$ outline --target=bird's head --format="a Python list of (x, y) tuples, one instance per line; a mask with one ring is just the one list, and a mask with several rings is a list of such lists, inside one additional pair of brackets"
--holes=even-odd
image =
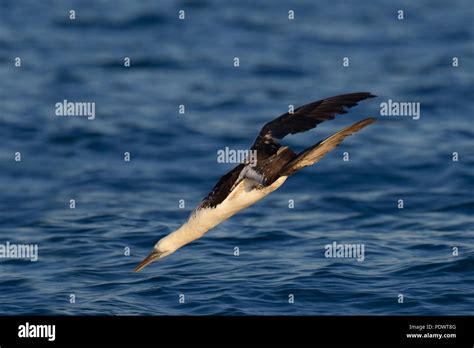
[(148, 265), (157, 260), (165, 257), (177, 250), (176, 245), (167, 236), (156, 243), (151, 253), (138, 264), (134, 270), (136, 272), (140, 271)]
[(194, 224), (185, 223), (179, 228), (158, 241), (155, 245), (151, 253), (143, 260), (138, 264), (134, 271), (138, 272), (148, 265), (157, 260), (166, 257), (185, 245), (201, 237), (209, 228), (200, 228)]

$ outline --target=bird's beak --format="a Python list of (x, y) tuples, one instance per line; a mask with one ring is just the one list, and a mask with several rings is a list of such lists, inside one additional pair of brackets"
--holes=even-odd
[(138, 272), (140, 271), (148, 265), (160, 258), (164, 253), (165, 252), (161, 252), (154, 250), (149, 254), (149, 255), (138, 264), (134, 270), (134, 272)]

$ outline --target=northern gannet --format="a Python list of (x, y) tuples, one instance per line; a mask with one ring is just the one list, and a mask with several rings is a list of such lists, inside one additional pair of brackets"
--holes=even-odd
[(303, 168), (317, 162), (326, 154), (342, 142), (344, 138), (374, 122), (375, 118), (369, 117), (337, 132), (297, 154), (287, 146), (281, 146), (276, 139), (281, 139), (288, 135), (308, 131), (324, 121), (334, 119), (337, 114), (348, 113), (345, 109), (357, 105), (359, 101), (376, 96), (366, 92), (361, 92), (336, 96), (311, 103), (297, 108), (276, 118), (270, 122), (264, 125), (251, 148), (256, 151), (257, 161), (251, 165), (245, 162), (238, 165), (220, 179), (213, 189), (192, 212), (187, 222), (178, 229), (158, 241), (149, 255), (137, 265), (134, 271), (138, 272), (151, 263), (171, 254), (185, 245), (201, 237), (212, 228), (244, 209), (252, 205), (280, 187), (288, 177)]

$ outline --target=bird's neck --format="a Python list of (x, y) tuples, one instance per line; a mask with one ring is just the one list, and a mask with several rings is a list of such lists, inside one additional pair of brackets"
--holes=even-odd
[(201, 209), (193, 212), (187, 222), (183, 224), (180, 228), (166, 236), (163, 240), (164, 244), (163, 247), (173, 252), (185, 245), (203, 236), (208, 231), (237, 212), (239, 210), (230, 211), (226, 210), (224, 206), (219, 209)]
[(167, 245), (170, 245), (171, 249), (175, 249), (173, 251), (180, 248), (185, 245), (199, 238), (206, 233), (210, 229), (206, 226), (202, 226), (197, 224), (192, 221), (188, 221), (175, 231), (171, 233), (165, 237)]

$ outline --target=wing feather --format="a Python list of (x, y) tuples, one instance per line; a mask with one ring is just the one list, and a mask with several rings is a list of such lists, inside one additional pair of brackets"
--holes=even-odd
[(375, 96), (367, 92), (359, 92), (331, 97), (298, 107), (293, 113), (286, 113), (265, 124), (262, 128), (251, 149), (257, 151), (257, 160), (271, 156), (275, 154), (281, 146), (276, 139), (281, 139), (290, 134), (294, 134), (307, 131), (315, 127), (319, 124), (325, 121), (334, 119), (337, 114), (343, 114), (347, 113), (346, 108), (350, 108), (357, 105), (361, 101), (365, 99), (375, 97)]

